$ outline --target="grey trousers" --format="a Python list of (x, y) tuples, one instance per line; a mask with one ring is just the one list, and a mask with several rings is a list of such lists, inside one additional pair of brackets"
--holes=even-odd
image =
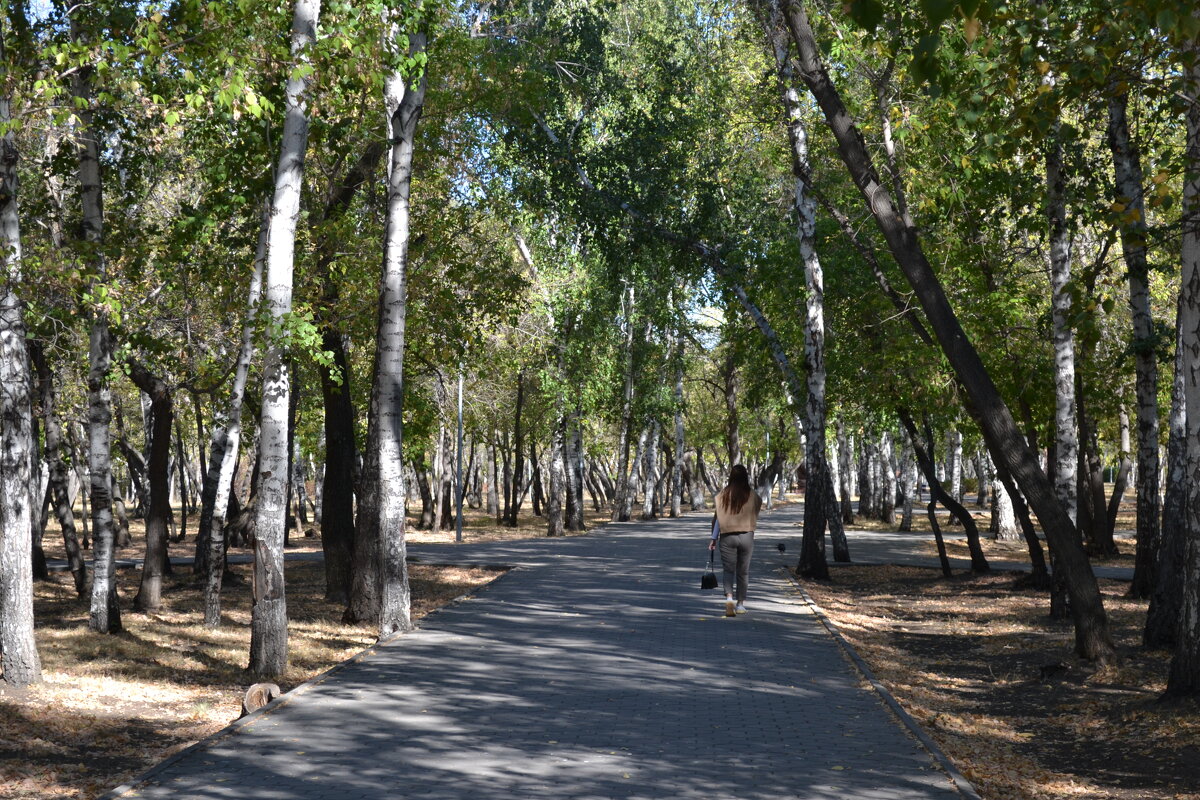
[[(723, 569), (723, 586), (726, 596), (735, 595), (737, 602), (742, 603), (746, 599), (750, 561), (753, 548), (753, 532), (723, 535), (719, 539), (719, 548)], [(736, 595), (734, 591), (735, 576), (736, 574)]]

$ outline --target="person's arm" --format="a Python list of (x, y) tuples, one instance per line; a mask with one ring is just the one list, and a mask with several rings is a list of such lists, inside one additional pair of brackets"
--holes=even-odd
[(714, 513), (712, 520), (712, 531), (709, 548), (711, 550), (715, 549), (719, 538), (720, 530), (718, 519), (716, 514)]

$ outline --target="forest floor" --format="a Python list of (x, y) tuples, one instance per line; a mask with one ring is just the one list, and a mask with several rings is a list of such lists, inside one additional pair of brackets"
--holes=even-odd
[(1123, 800), (1198, 800), (1200, 791), (1200, 707), (1158, 702), (1164, 687), (1170, 654), (1139, 648), (1147, 603), (1125, 598), (1128, 582), (1100, 580), (1120, 659), (1117, 665), (1098, 669), (1074, 657), (1071, 622), (1049, 620), (1045, 592), (1017, 587), (1018, 573), (998, 573), (981, 576), (959, 573), (945, 580), (935, 568), (885, 566), (848, 566), (833, 568), (831, 582), (804, 582), (805, 588), (903, 706), (922, 725), (987, 800), (1064, 800), (1077, 798)]
[[(202, 596), (189, 567), (179, 567), (165, 581), (161, 611), (139, 614), (128, 609), (140, 579), (139, 568), (118, 569), (124, 631), (112, 637), (87, 631), (88, 601), (76, 597), (69, 572), (57, 572), (35, 585), (35, 618), (45, 682), (25, 690), (0, 689), (0, 799), (95, 798), (184, 747), (223, 728), (239, 716), (242, 696), (253, 680), (246, 671), (250, 631), (249, 565), (234, 564), (223, 595), (223, 627), (213, 631), (201, 625)], [(323, 565), (318, 562), (286, 562), (289, 620), (289, 669), (279, 684), (286, 691), (332, 667), (375, 642), (374, 628), (341, 623), (343, 605), (325, 602)], [(488, 569), (410, 565), (414, 613), (418, 618), (493, 580), (500, 572)], [(47, 556), (62, 557), (61, 534), (53, 524), (46, 534)], [(143, 538), (137, 522), (132, 524), (135, 546), (119, 550), (118, 558), (140, 558)], [(319, 549), (319, 539), (299, 536), (288, 552)], [(190, 555), (195, 542), (190, 534), (185, 542), (172, 545), (173, 555)], [(519, 530), (525, 537), (535, 535), (536, 522), (523, 520)], [(504, 529), (498, 535), (513, 536), (513, 529)]]

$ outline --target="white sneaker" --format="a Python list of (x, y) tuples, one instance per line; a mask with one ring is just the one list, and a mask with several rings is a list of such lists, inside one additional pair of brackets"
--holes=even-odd
[(735, 608), (735, 614), (742, 614), (746, 613), (746, 608), (744, 603), (738, 603)]
[(727, 597), (725, 601), (725, 617), (732, 617), (736, 616), (735, 602), (732, 597)]

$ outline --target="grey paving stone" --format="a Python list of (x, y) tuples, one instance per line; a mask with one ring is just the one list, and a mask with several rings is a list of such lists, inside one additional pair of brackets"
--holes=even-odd
[(796, 540), (795, 509), (764, 518), (756, 548), (748, 614), (726, 620), (720, 594), (697, 589), (706, 551), (707, 517), (696, 515), (679, 520), (607, 526), (585, 537), (457, 547), (413, 547), (413, 554), (430, 562), (515, 564), (517, 568), (475, 597), (430, 615), (418, 631), (395, 640), (216, 742), (188, 753), (135, 789), (139, 798), (350, 800), (407, 797), (435, 800), (488, 800), (492, 798), (656, 800), (660, 798), (909, 800), (960, 796), (948, 777), (867, 688), (777, 568), (783, 561), (775, 542)]

